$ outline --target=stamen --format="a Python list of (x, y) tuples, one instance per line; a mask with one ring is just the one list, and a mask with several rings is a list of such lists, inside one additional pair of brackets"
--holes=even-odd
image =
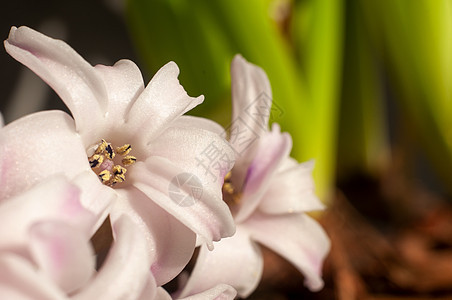
[[(92, 156), (88, 157), (88, 160), (92, 169), (97, 169), (96, 173), (103, 184), (113, 187), (118, 183), (123, 183), (126, 179), (125, 175), (128, 170), (122, 166), (128, 166), (133, 165), (137, 160), (136, 156), (128, 155), (131, 152), (132, 148), (130, 144), (124, 144), (123, 146), (114, 148), (113, 146), (104, 139), (102, 139)], [(122, 157), (121, 164), (115, 163), (115, 153)]]
[(125, 156), (122, 160), (122, 164), (126, 166), (134, 164), (136, 161), (136, 157), (129, 155), (130, 156)]
[(225, 175), (224, 180), (226, 182), (230, 182), (231, 176), (232, 176), (232, 172), (230, 171)]
[(97, 148), (95, 152), (95, 154), (103, 154), (103, 153), (105, 150), (108, 144), (103, 138), (101, 141), (101, 142)]
[(115, 149), (116, 153), (122, 156), (124, 156), (128, 154), (129, 154), (129, 153), (132, 149), (130, 144), (126, 144), (120, 147), (118, 147)]
[(127, 171), (128, 170), (119, 165), (115, 165), (112, 170), (113, 170), (113, 174), (114, 176), (110, 183), (111, 186), (115, 185), (116, 183), (120, 183), (125, 181), (125, 174)]
[(122, 175), (126, 173), (127, 171), (128, 170), (123, 167), (119, 165), (115, 165), (112, 169), (114, 175)]
[(110, 171), (106, 170), (101, 171), (98, 175), (98, 176), (103, 184), (107, 184), (110, 180), (111, 179), (111, 175)]
[(115, 157), (115, 153), (114, 153), (113, 149), (109, 143), (106, 147), (104, 152), (107, 158), (111, 160)]
[(104, 157), (103, 155), (95, 154), (89, 158), (89, 161), (91, 168), (95, 168), (100, 166), (102, 163), (104, 159)]
[(223, 191), (227, 193), (232, 195), (233, 193), (234, 195), (234, 188), (232, 184), (228, 182), (227, 182), (223, 184)]
[(236, 191), (236, 190), (231, 181), (231, 176), (232, 176), (231, 172), (229, 172), (225, 175), (224, 179), (224, 183), (222, 187), (223, 196), (224, 200), (229, 206), (234, 205), (236, 205), (240, 203), (241, 195), (241, 193)]

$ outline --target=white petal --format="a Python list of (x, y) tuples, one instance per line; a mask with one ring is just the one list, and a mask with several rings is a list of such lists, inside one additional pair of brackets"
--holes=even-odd
[(53, 39), (42, 34), (27, 27), (23, 26), (19, 28), (12, 27), (8, 38), (5, 42), (5, 47), (8, 53), (16, 59), (28, 67), (38, 75), (52, 87), (69, 108), (77, 123), (77, 129), (81, 132), (87, 132), (95, 126), (99, 126), (100, 120), (106, 112), (107, 104), (107, 93), (102, 80), (94, 70), (94, 68), (72, 49), (69, 45), (62, 41)]
[(193, 295), (179, 300), (233, 300), (237, 294), (237, 292), (232, 287), (225, 284), (220, 284), (210, 289), (195, 295)]
[[(248, 62), (240, 55), (236, 55), (233, 60), (231, 66), (231, 83), (233, 107), (233, 120), (239, 118), (249, 118), (250, 123), (254, 123), (264, 130), (267, 128), (270, 113), (272, 95), (270, 83), (267, 76), (262, 68)], [(251, 105), (260, 105), (262, 109), (266, 109), (265, 113), (260, 115), (258, 121), (248, 110)], [(255, 103), (263, 93), (268, 97), (269, 97), (270, 103)], [(262, 106), (265, 104), (270, 104), (266, 106)], [(251, 112), (257, 112), (255, 109)], [(258, 127), (254, 127), (259, 131)]]
[(81, 204), (88, 210), (95, 215), (96, 221), (92, 229), (91, 234), (92, 235), (97, 231), (104, 221), (109, 213), (112, 205), (116, 202), (118, 195), (115, 190), (101, 183), (97, 175), (92, 170), (87, 170), (76, 176), (71, 182), (77, 186), (81, 190), (80, 199)]
[(286, 159), (287, 168), (281, 170), (273, 177), (269, 186), (259, 205), (259, 210), (266, 213), (271, 214), (291, 213), (306, 212), (324, 209), (324, 206), (314, 193), (314, 181), (311, 173), (314, 167), (314, 162), (310, 161), (300, 164), (291, 159)]
[(232, 127), (239, 126), (242, 130), (241, 139), (231, 139), (234, 148), (244, 150), (239, 152), (239, 157), (246, 157), (248, 152), (253, 152), (254, 145), (250, 144), (246, 149), (242, 143), (244, 140), (252, 140), (255, 136), (259, 137), (268, 130), (268, 123), (272, 101), (272, 96), (270, 84), (267, 76), (261, 68), (248, 62), (241, 55), (236, 55), (233, 60), (231, 66), (232, 109)]
[(139, 298), (136, 299), (140, 300), (156, 300), (158, 291), (157, 285), (154, 278), (151, 273), (149, 273), (148, 278), (148, 280)]
[(95, 262), (93, 250), (89, 243), (89, 237), (77, 228), (68, 224), (63, 221), (44, 221), (34, 224), (30, 229), (30, 240), (29, 245), (32, 256), (40, 271), (43, 272), (66, 293), (70, 293), (81, 287), (88, 282), (95, 270)]
[[(234, 156), (230, 145), (217, 134), (211, 131), (194, 127), (183, 127), (179, 126), (167, 128), (151, 145), (149, 156), (153, 158), (163, 158), (164, 160), (159, 159), (146, 161), (148, 173), (152, 172), (167, 171), (157, 175), (161, 184), (157, 187), (152, 176), (144, 180), (142, 171), (136, 172), (135, 167), (129, 178), (137, 182), (146, 183), (158, 189), (167, 199), (177, 197), (191, 201), (196, 199), (194, 207), (182, 207), (173, 201), (162, 201), (166, 198), (159, 199), (150, 197), (160, 205), (171, 212), (187, 226), (193, 230), (211, 245), (212, 239), (216, 241), (223, 237), (232, 235), (234, 231), (234, 224), (229, 209), (222, 199), (222, 187), (224, 175), (232, 168)], [(185, 185), (185, 190), (174, 184), (169, 186), (170, 182), (184, 178), (193, 180), (193, 186)], [(194, 210), (199, 205), (205, 214), (198, 219), (191, 213), (200, 214)], [(191, 196), (194, 188), (199, 188), (199, 197)], [(193, 220), (197, 225), (190, 223), (189, 219)], [(198, 227), (203, 223), (204, 228)], [(156, 166), (151, 165), (156, 162)], [(147, 194), (147, 191), (141, 190)], [(171, 209), (171, 205), (175, 210)]]
[[(260, 139), (256, 154), (247, 171), (245, 179), (245, 185), (242, 192), (241, 201), (235, 220), (238, 223), (242, 222), (252, 214), (258, 206), (272, 181), (273, 178), (282, 161), (289, 155), (292, 145), (292, 141), (290, 137), (287, 133), (281, 133), (278, 124), (273, 124), (272, 131), (264, 134)], [(238, 185), (235, 180), (236, 173), (233, 171), (231, 180), (234, 186)]]
[[(153, 300), (172, 300), (172, 298), (167, 292), (164, 288), (160, 287), (158, 287), (157, 292), (157, 294)], [(145, 300), (149, 300), (147, 299), (142, 299)]]
[(130, 135), (127, 131), (121, 129), (124, 125), (126, 117), (134, 102), (144, 90), (144, 84), (141, 72), (134, 62), (125, 59), (119, 61), (113, 66), (96, 65), (95, 70), (103, 81), (106, 88), (108, 103), (107, 113), (104, 117), (104, 122), (109, 126), (101, 126), (101, 128), (93, 128), (88, 132), (83, 132), (83, 137), (87, 146), (99, 142), (101, 137), (113, 137), (119, 140), (109, 139), (110, 143), (122, 143), (130, 136), (122, 136), (119, 134), (124, 133)]
[(205, 246), (201, 246), (195, 267), (192, 272), (186, 285), (181, 293), (181, 297), (195, 294), (214, 287), (219, 284), (223, 283), (232, 286), (238, 293), (240, 297), (245, 298), (249, 296), (256, 288), (261, 278), (263, 267), (263, 259), (259, 247), (251, 241), (249, 235), (243, 230), (239, 226), (235, 235), (231, 237), (222, 239), (220, 242), (216, 243), (214, 250), (210, 251)]
[(68, 183), (66, 179), (62, 177), (55, 177), (43, 182), (31, 189), (3, 203), (0, 207), (0, 219), (4, 227), (9, 229), (0, 231), (0, 249), (21, 249), (28, 243), (28, 230), (32, 224), (39, 221), (52, 220), (60, 220), (78, 227), (87, 236), (91, 233), (95, 220), (94, 216), (82, 206), (79, 200), (80, 190), (73, 185)]
[(158, 286), (165, 284), (171, 280), (179, 274), (190, 260), (194, 251), (195, 235), (192, 231), (163, 209), (141, 192), (135, 188), (131, 188), (126, 190), (119, 190), (121, 197), (112, 209), (110, 217), (113, 223), (124, 214), (128, 215), (141, 229), (145, 234), (148, 250), (148, 256), (153, 258), (153, 262), (151, 268)]
[(179, 168), (195, 175), (200, 179), (203, 184), (203, 188), (216, 195), (221, 196), (221, 189), (224, 177), (234, 165), (234, 155), (230, 146), (227, 141), (215, 133), (201, 128), (176, 126), (178, 127), (170, 127), (161, 134), (158, 139), (154, 141), (150, 147), (150, 151), (149, 156), (157, 156), (166, 158)]
[(90, 169), (85, 150), (79, 136), (75, 131), (72, 118), (64, 112), (58, 111), (48, 111), (32, 114), (14, 121), (1, 129), (0, 134), (0, 168), (0, 180), (2, 187), (0, 191), (0, 201), (26, 190), (35, 184), (54, 174), (64, 174), (70, 179), (82, 172)]
[(195, 128), (203, 129), (214, 133), (223, 137), (225, 137), (225, 131), (223, 127), (217, 123), (209, 119), (205, 118), (187, 115), (183, 115), (178, 118), (171, 123), (171, 127)]
[(233, 234), (235, 230), (234, 222), (227, 206), (222, 200), (218, 190), (210, 186), (208, 182), (200, 180), (195, 174), (188, 172), (196, 172), (192, 169), (182, 169), (174, 165), (173, 161), (160, 157), (153, 156), (147, 159), (146, 164), (138, 164), (134, 166), (134, 172), (130, 174), (129, 180), (132, 180), (133, 185), (164, 209), (200, 236), (212, 247), (212, 241), (217, 241), (223, 237), (229, 236)]
[(278, 253), (294, 265), (305, 277), (305, 284), (311, 291), (319, 291), (323, 286), (323, 281), (321, 277), (322, 269), (322, 264), (330, 248), (330, 241), (323, 229), (316, 221), (304, 214), (272, 215), (267, 215), (255, 213), (243, 226), (245, 226), (253, 239)]
[(29, 300), (58, 300), (67, 299), (66, 295), (62, 293), (60, 289), (50, 281), (42, 274), (38, 274), (33, 266), (27, 261), (21, 257), (10, 254), (2, 254), (0, 257), (0, 299)]
[[(179, 69), (174, 62), (169, 62), (156, 73), (144, 91), (134, 103), (129, 113), (126, 126), (127, 130), (130, 134), (140, 134), (140, 139), (149, 143), (164, 130), (175, 119), (196, 106), (202, 102), (205, 97), (201, 96), (195, 98), (188, 96), (184, 89), (180, 84), (178, 79)], [(139, 145), (143, 147), (146, 145)]]
[(111, 300), (120, 299), (136, 299), (141, 295), (149, 279), (150, 258), (147, 252), (148, 251), (144, 234), (141, 230), (135, 223), (124, 216), (115, 223), (113, 227), (113, 232), (115, 241), (106, 260), (98, 273), (88, 285), (73, 297), (73, 299), (107, 299)]

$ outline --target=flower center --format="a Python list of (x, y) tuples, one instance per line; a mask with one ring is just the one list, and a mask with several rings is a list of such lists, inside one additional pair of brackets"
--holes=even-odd
[(103, 138), (95, 150), (93, 155), (88, 157), (89, 162), (92, 169), (98, 176), (101, 182), (106, 185), (112, 187), (119, 183), (125, 182), (125, 174), (128, 170), (124, 166), (130, 166), (136, 162), (136, 157), (127, 154), (131, 153), (132, 148), (130, 144), (126, 144), (120, 147), (115, 148)]
[(224, 200), (230, 208), (240, 203), (241, 197), (241, 193), (236, 191), (236, 190), (231, 181), (231, 171), (226, 174), (226, 175), (224, 179), (224, 182), (222, 187), (223, 197)]

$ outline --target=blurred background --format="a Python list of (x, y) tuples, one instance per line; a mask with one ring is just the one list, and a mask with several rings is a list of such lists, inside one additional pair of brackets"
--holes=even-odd
[[(333, 248), (325, 268), (326, 287), (321, 293), (311, 294), (303, 289), (299, 275), (278, 257), (266, 250), (266, 274), (254, 299), (319, 299), (445, 299), (452, 295), (452, 211), (450, 207), (452, 188), (452, 128), (450, 123), (452, 110), (452, 0), (383, 0), (375, 1), (353, 0), (227, 0), (205, 1), (167, 0), (41, 1), (24, 0), (3, 2), (0, 32), (5, 40), (11, 26), (26, 25), (53, 37), (63, 39), (92, 64), (112, 64), (121, 58), (128, 58), (139, 64), (146, 83), (158, 69), (172, 59), (181, 69), (180, 81), (191, 96), (204, 94), (207, 100), (191, 113), (213, 119), (226, 127), (230, 121), (230, 62), (237, 52), (266, 71), (272, 84), (274, 112), (270, 119), (292, 135), (294, 142), (292, 156), (301, 161), (316, 159), (315, 176), (317, 193), (329, 208), (320, 218), (333, 240)], [(7, 123), (26, 114), (43, 109), (65, 109), (64, 105), (42, 81), (14, 60), (4, 51), (0, 51), (0, 90), (2, 94), (0, 109)]]

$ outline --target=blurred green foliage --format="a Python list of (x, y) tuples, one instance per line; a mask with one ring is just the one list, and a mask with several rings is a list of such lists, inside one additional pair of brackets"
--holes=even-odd
[(401, 111), (403, 124), (399, 124), (401, 135), (407, 136), (412, 140), (422, 144), (435, 168), (443, 181), (445, 187), (452, 191), (452, 138), (451, 134), (452, 84), (452, 2), (448, 0), (418, 0), (414, 1), (402, 0), (382, 0), (378, 1), (361, 2), (361, 10), (367, 20), (366, 24), (373, 39), (373, 45), (379, 54), (388, 79), (388, 84)]
[(127, 19), (133, 37), (143, 61), (152, 74), (168, 61), (175, 60), (181, 69), (180, 80), (190, 95), (204, 94), (207, 100), (195, 110), (195, 114), (211, 118), (226, 126), (230, 121), (230, 62), (235, 54), (240, 53), (249, 61), (262, 67), (268, 74), (273, 89), (273, 101), (285, 112), (281, 117), (273, 120), (292, 135), (294, 142), (292, 155), (300, 161), (313, 158), (317, 161), (314, 175), (319, 196), (327, 201), (337, 173), (341, 177), (356, 172), (365, 172), (376, 175), (390, 163), (390, 148), (388, 143), (385, 104), (389, 92), (410, 124), (399, 126), (417, 139), (422, 140), (439, 174), (448, 184), (452, 165), (452, 142), (449, 118), (452, 109), (450, 81), (451, 77), (452, 13), (450, 0), (380, 0), (376, 1), (344, 0), (219, 0), (211, 1), (193, 0), (127, 0)]

